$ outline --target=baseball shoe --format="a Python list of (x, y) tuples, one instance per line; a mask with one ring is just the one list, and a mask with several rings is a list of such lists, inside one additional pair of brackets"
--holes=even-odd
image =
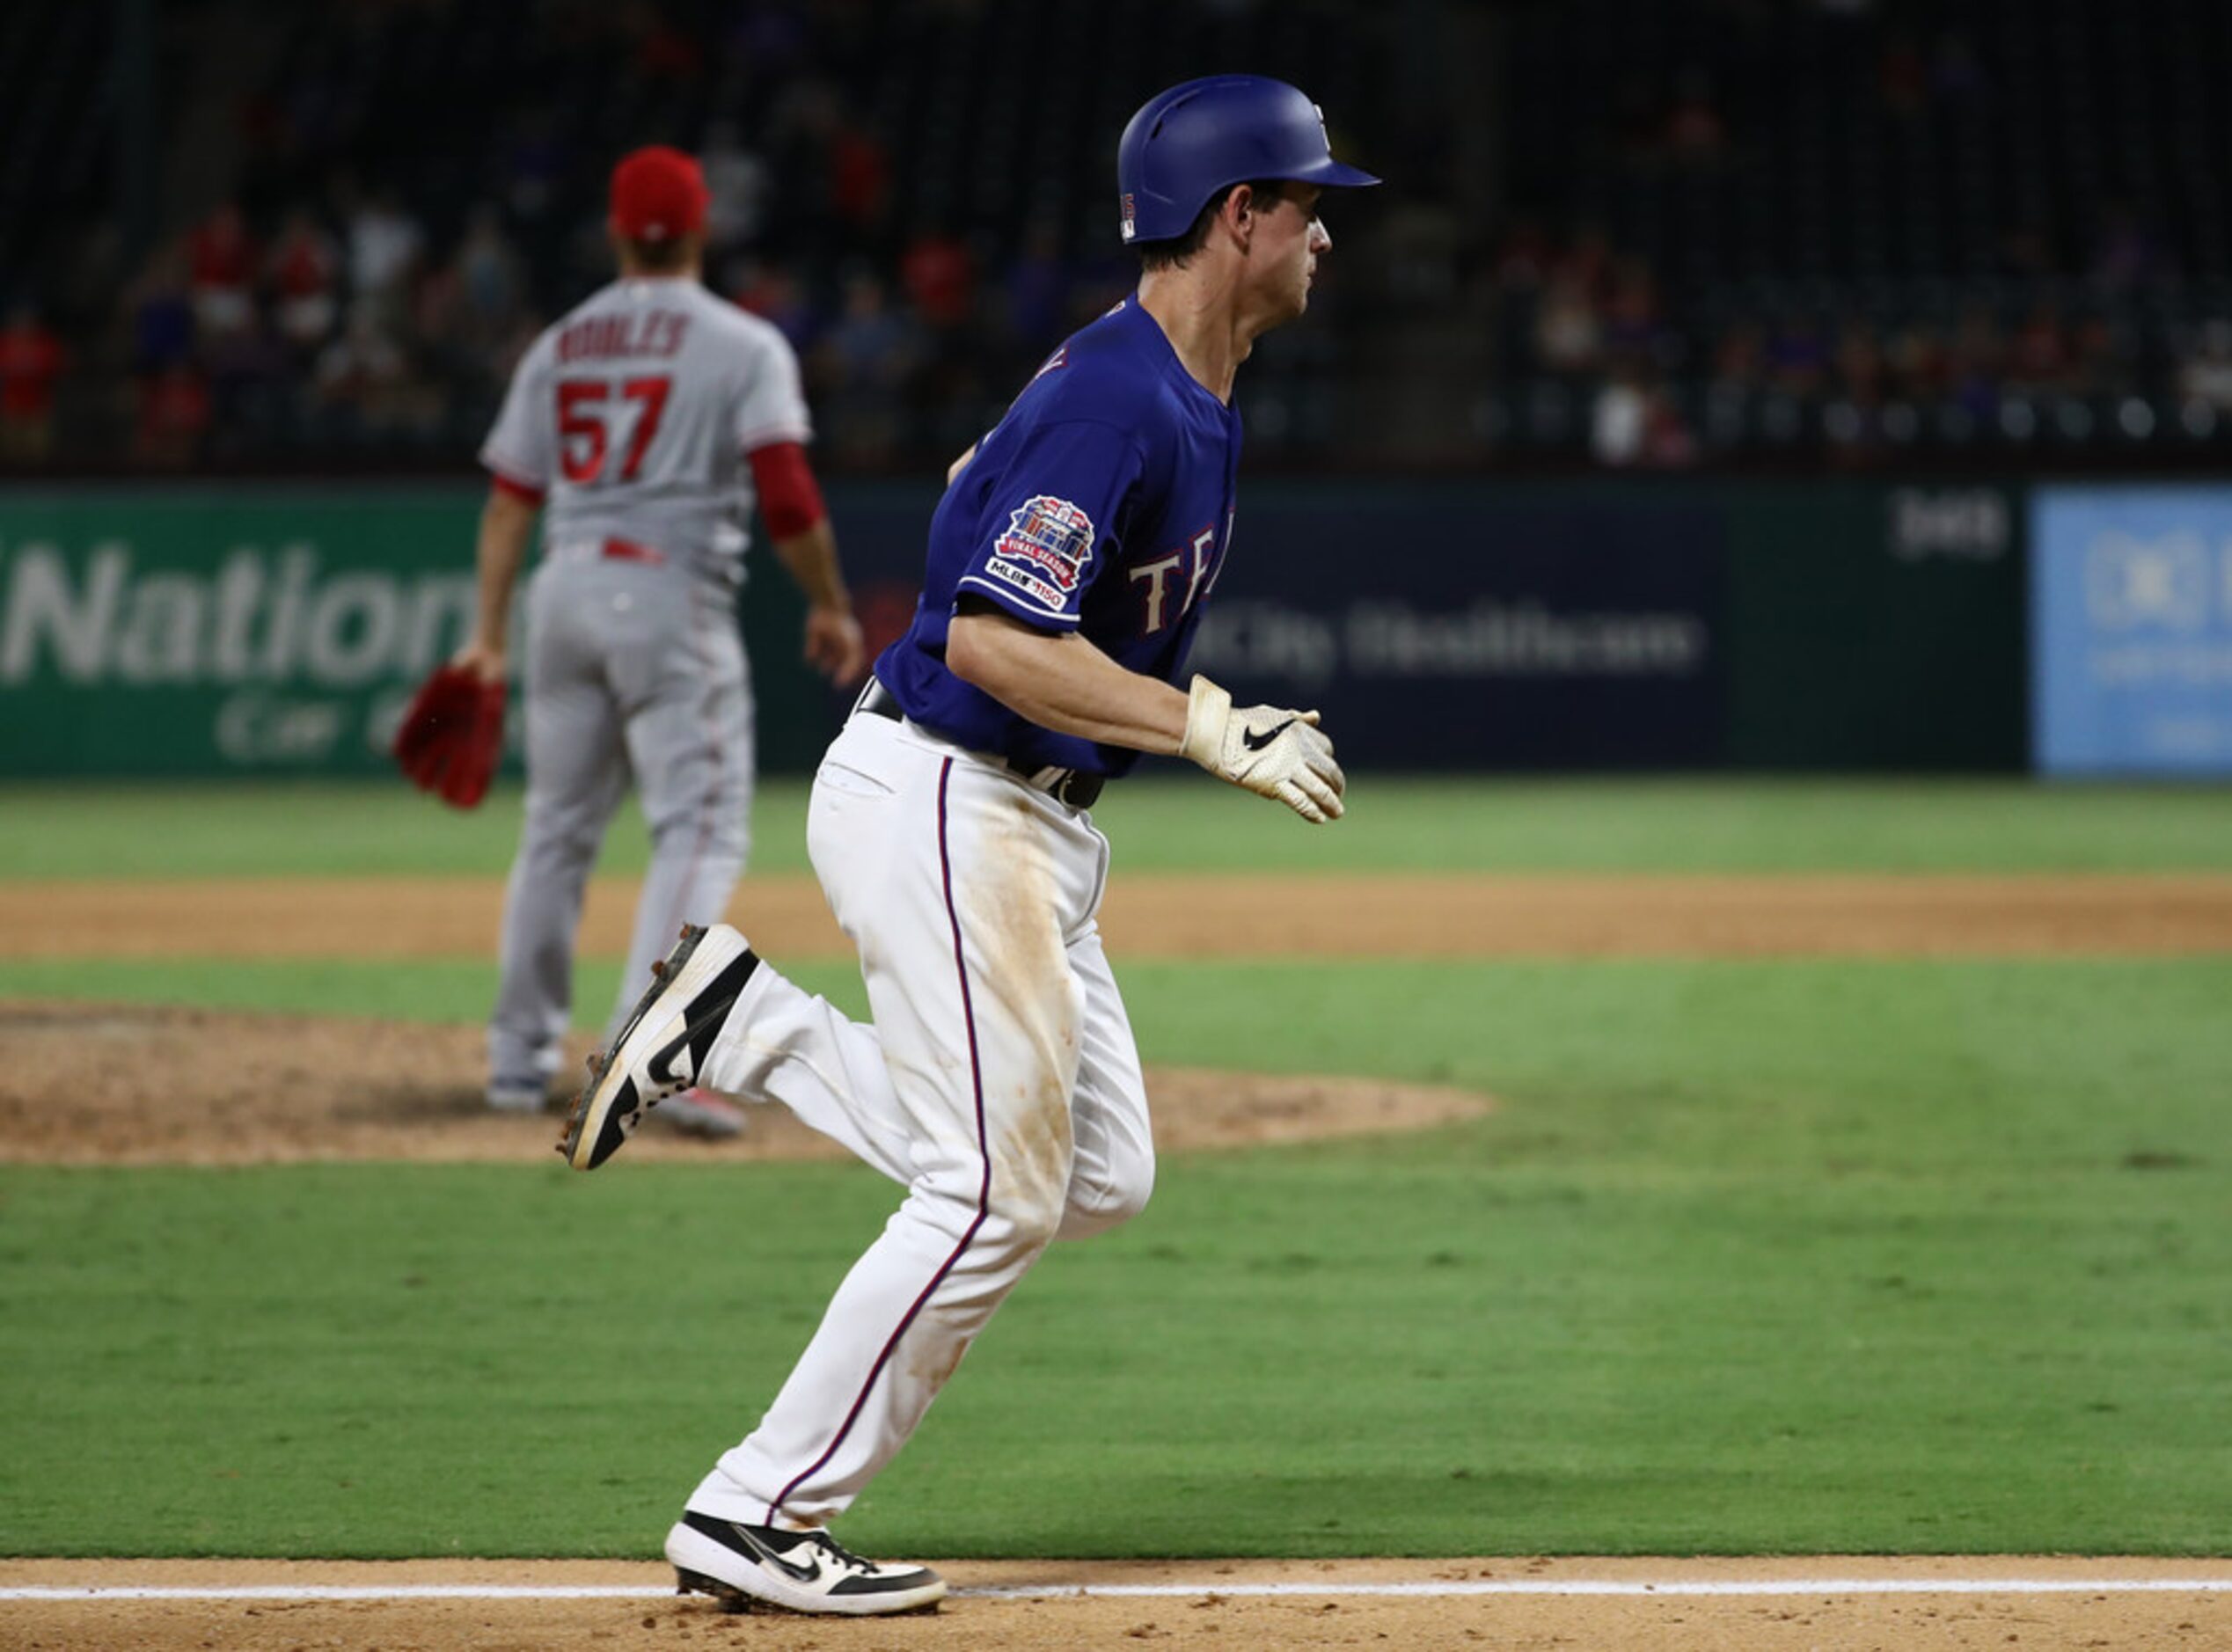
[(660, 1115), (670, 1127), (684, 1134), (711, 1140), (733, 1138), (743, 1133), (747, 1122), (742, 1107), (719, 1093), (698, 1086), (667, 1099), (661, 1105)]
[(742, 1611), (753, 1600), (805, 1613), (864, 1615), (911, 1612), (933, 1606), (947, 1593), (947, 1583), (935, 1571), (919, 1566), (881, 1566), (846, 1551), (824, 1529), (801, 1532), (724, 1520), (687, 1509), (668, 1534), (664, 1553), (677, 1569), (679, 1593), (702, 1592), (720, 1599), (725, 1611)]
[(591, 1080), (575, 1102), (558, 1149), (575, 1169), (594, 1170), (619, 1148), (649, 1107), (691, 1087), (727, 1014), (759, 962), (740, 933), (724, 924), (709, 927), (684, 926), (680, 942), (666, 960), (654, 965), (654, 982), (607, 1047), (589, 1057)]

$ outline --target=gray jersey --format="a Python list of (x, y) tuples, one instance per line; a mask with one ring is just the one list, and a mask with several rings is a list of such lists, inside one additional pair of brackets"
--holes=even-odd
[(747, 454), (771, 442), (806, 441), (810, 432), (795, 355), (777, 329), (714, 297), (692, 279), (624, 279), (601, 290), (542, 333), (521, 362), (481, 459), (501, 480), (544, 497), (544, 559), (529, 591), (523, 670), (528, 778), (521, 844), (507, 895), (498, 998), (489, 1031), (491, 1098), (538, 1104), (570, 1020), (574, 945), (584, 888), (608, 822), (631, 779), (638, 786), (652, 842), (615, 1024), (683, 923), (720, 918), (746, 856), (753, 758), (751, 690), (733, 603), (755, 498)]
[(545, 330), (522, 359), (480, 457), (495, 475), (546, 498), (542, 535), (546, 558), (595, 554), (606, 540), (626, 541), (724, 585), (737, 584), (755, 496), (746, 454), (770, 442), (808, 441), (811, 428), (794, 352), (776, 327), (709, 294), (694, 278), (636, 278), (609, 284)]

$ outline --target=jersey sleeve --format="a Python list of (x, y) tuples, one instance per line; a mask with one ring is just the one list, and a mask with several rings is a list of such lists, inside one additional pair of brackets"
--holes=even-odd
[(1080, 420), (1043, 425), (1025, 437), (998, 477), (985, 483), (974, 545), (956, 581), (955, 596), (981, 596), (1035, 626), (1062, 631), (1078, 626), (1085, 592), (1116, 559), (1126, 508), (1144, 472), (1144, 456), (1130, 435), (1109, 424)]
[(499, 414), (479, 452), (480, 464), (512, 492), (541, 496), (555, 477), (555, 436), (548, 353), (539, 340), (516, 367)]
[(795, 442), (780, 442), (753, 448), (748, 457), (762, 515), (772, 537), (779, 541), (809, 530), (827, 515), (825, 506), (803, 450)]
[(806, 443), (812, 438), (811, 420), (803, 394), (799, 361), (787, 339), (770, 326), (756, 340), (748, 360), (742, 394), (738, 399), (735, 435), (737, 450), (746, 453), (774, 442)]

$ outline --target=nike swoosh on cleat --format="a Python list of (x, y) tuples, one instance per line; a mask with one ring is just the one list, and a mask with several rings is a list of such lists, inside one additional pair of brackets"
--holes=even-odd
[(709, 1057), (714, 1042), (740, 993), (757, 969), (758, 957), (748, 950), (739, 954), (701, 992), (696, 1002), (704, 1004), (711, 994), (711, 1005), (696, 1020), (686, 1023), (682, 1034), (652, 1054), (644, 1065), (647, 1074), (655, 1083), (685, 1087), (697, 1081), (701, 1064)]
[(793, 1580), (801, 1584), (812, 1584), (821, 1580), (823, 1568), (817, 1557), (802, 1566), (793, 1562), (756, 1539), (749, 1532), (737, 1528), (737, 1535), (755, 1553), (757, 1558), (773, 1566)]
[(1260, 735), (1253, 731), (1242, 730), (1241, 740), (1244, 748), (1252, 752), (1260, 751), (1265, 749), (1298, 720), (1291, 717), (1273, 728)]
[(686, 1031), (683, 1035), (653, 1055), (646, 1063), (646, 1073), (655, 1083), (687, 1086), (695, 1078), (695, 1061), (691, 1042), (692, 1031)]

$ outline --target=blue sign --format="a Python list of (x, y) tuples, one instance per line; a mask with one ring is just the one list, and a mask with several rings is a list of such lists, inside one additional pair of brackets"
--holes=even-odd
[(2042, 487), (2031, 496), (2033, 762), (2045, 773), (2179, 776), (2232, 775), (2232, 487)]

